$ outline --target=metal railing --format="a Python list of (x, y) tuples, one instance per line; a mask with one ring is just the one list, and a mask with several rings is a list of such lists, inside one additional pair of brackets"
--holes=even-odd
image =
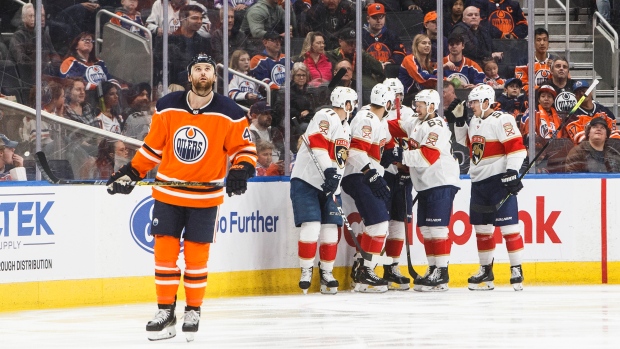
[[(255, 83), (265, 88), (266, 92), (266, 96), (268, 103), (272, 103), (271, 94), (271, 90), (268, 84), (264, 82), (237, 71), (231, 68), (228, 68), (228, 72), (241, 77), (247, 80)], [(218, 62), (217, 66), (219, 69), (224, 70), (224, 65)], [(228, 96), (228, 86), (224, 86), (224, 91), (226, 96)], [(250, 109), (242, 105), (238, 105), (247, 112)]]
[[(613, 81), (613, 96), (614, 100), (613, 111), (614, 115), (618, 115), (618, 103), (619, 63), (619, 41), (618, 34), (608, 21), (597, 11), (593, 15), (592, 24), (593, 22), (593, 55), (592, 76), (596, 77), (595, 68), (596, 56), (595, 35), (597, 30), (605, 37), (611, 46), (612, 56), (611, 69), (612, 75), (611, 77)], [(598, 27), (599, 22), (605, 29), (604, 31)], [(605, 81), (605, 74), (601, 74)], [(613, 40), (608, 36), (613, 35)]]
[(96, 15), (95, 40), (95, 51), (97, 55), (100, 53), (100, 46), (103, 41), (101, 37), (101, 16), (104, 14), (136, 27), (143, 31), (150, 46), (150, 51), (153, 52), (152, 47), (152, 34), (147, 28), (132, 21), (115, 14), (109, 11), (103, 9), (98, 11)]

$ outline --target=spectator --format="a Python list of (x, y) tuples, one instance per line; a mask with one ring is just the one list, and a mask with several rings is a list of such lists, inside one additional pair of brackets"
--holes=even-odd
[(505, 112), (514, 115), (518, 123), (521, 119), (521, 118), (528, 108), (527, 97), (521, 90), (522, 88), (522, 83), (520, 79), (516, 78), (512, 78), (505, 81), (503, 93), (497, 99), (498, 106), (495, 108)]
[(10, 173), (13, 168), (19, 167), (23, 167), (23, 158), (15, 153), (15, 149), (18, 145), (18, 142), (10, 140), (4, 134), (0, 134), (0, 181), (20, 180), (22, 178), (13, 178), (13, 175)]
[[(585, 131), (587, 124), (591, 122), (594, 118), (602, 118), (607, 124), (607, 126), (610, 131), (610, 138), (620, 138), (620, 132), (618, 131), (614, 114), (606, 107), (593, 100), (592, 94), (589, 94), (584, 100), (580, 106), (572, 116), (565, 128), (568, 137), (576, 144), (581, 143), (585, 138)], [(584, 80), (579, 80), (574, 83), (572, 88), (576, 98), (579, 99), (585, 95), (585, 92), (590, 86), (588, 82)]]
[[(352, 65), (354, 75), (355, 73), (356, 51), (356, 34), (354, 29), (347, 29), (339, 34), (339, 48), (326, 52), (326, 54), (332, 63), (333, 67), (336, 63), (346, 58)], [(365, 51), (362, 51), (362, 61), (363, 87), (375, 86), (376, 82), (385, 80), (385, 76), (382, 64)]]
[[(549, 33), (543, 28), (536, 28), (534, 33), (535, 35), (534, 47), (535, 45), (534, 79), (536, 88), (545, 82), (544, 81), (550, 78), (551, 74), (551, 67), (554, 60), (559, 57), (552, 55), (548, 52), (549, 44)], [(523, 83), (523, 89), (528, 90), (529, 83), (528, 70), (529, 63), (525, 57), (515, 68), (515, 77), (521, 79)]]
[(566, 161), (566, 172), (572, 173), (576, 172), (587, 173), (616, 173), (620, 172), (620, 153), (617, 148), (612, 147), (609, 141), (611, 131), (608, 126), (605, 120), (597, 117), (592, 119), (585, 127), (585, 141), (572, 148), (568, 154)]
[(64, 117), (74, 121), (80, 122), (89, 126), (98, 127), (95, 117), (95, 108), (86, 101), (85, 82), (80, 78), (67, 78), (68, 84), (66, 91), (66, 102), (64, 108)]
[(450, 54), (443, 59), (444, 67), (444, 75), (446, 79), (455, 83), (456, 88), (464, 88), (469, 89), (478, 84), (483, 83), (485, 76), (478, 64), (471, 59), (463, 55), (464, 47), (464, 38), (459, 34), (453, 31), (448, 40), (448, 45)]
[(414, 37), (412, 45), (412, 54), (406, 56), (400, 68), (398, 78), (403, 84), (405, 91), (405, 96), (414, 94), (426, 88), (435, 88), (437, 83), (437, 78), (435, 68), (431, 62), (430, 58), (431, 44), (430, 38), (424, 34), (419, 34)]
[[(229, 58), (235, 50), (242, 49), (246, 46), (247, 36), (235, 26), (235, 16), (236, 10), (229, 6), (228, 19), (228, 38)], [(213, 53), (213, 57), (217, 63), (224, 63), (223, 50), (223, 25), (224, 15), (223, 8), (219, 9), (220, 22), (220, 26), (211, 32), (211, 45)]]
[(99, 128), (111, 132), (121, 134), (121, 126), (123, 119), (119, 112), (119, 88), (114, 84), (109, 82), (105, 82), (102, 84), (103, 92), (103, 110), (100, 110), (96, 118)]
[(557, 111), (560, 115), (566, 115), (573, 108), (577, 101), (571, 87), (574, 85), (574, 81), (570, 78), (569, 63), (566, 58), (561, 57), (556, 59), (552, 62), (551, 69), (551, 79), (546, 80), (543, 84), (551, 86), (556, 92), (556, 96), (554, 104)]
[[(43, 81), (41, 88), (41, 110), (54, 115), (60, 116), (64, 116), (64, 109), (65, 97), (63, 87), (58, 83), (54, 81)], [(30, 143), (30, 149), (34, 150), (36, 143), (37, 128), (35, 119), (27, 116), (23, 118), (23, 125), (21, 129), (21, 137), (23, 141)], [(45, 146), (53, 142), (53, 138), (51, 134), (51, 128), (48, 122), (41, 120), (41, 145)], [(30, 99), (31, 105), (34, 109), (36, 94), (36, 89), (34, 86), (30, 92)]]
[[(235, 74), (231, 74), (229, 81), (229, 97), (239, 103), (249, 106), (262, 97), (258, 91), (258, 87), (256, 83)], [(250, 75), (250, 56), (245, 50), (237, 50), (233, 52), (230, 62), (230, 68), (246, 75)]]
[(501, 61), (503, 54), (502, 52), (493, 52), (492, 40), (490, 34), (486, 28), (480, 25), (480, 11), (477, 7), (471, 6), (467, 6), (463, 12), (463, 21), (456, 24), (453, 29), (451, 34), (458, 34), (462, 36), (464, 40), (464, 46), (463, 54), (473, 60), (480, 64), (485, 57), (493, 57)]
[(356, 86), (355, 81), (353, 78), (353, 67), (350, 61), (346, 59), (341, 59), (335, 66), (333, 73), (335, 76), (339, 70), (343, 68), (346, 69), (346, 73), (345, 73), (337, 84), (339, 86), (353, 88)]
[(281, 131), (276, 127), (272, 127), (272, 108), (264, 101), (260, 101), (252, 105), (249, 112), (251, 121), (250, 130), (253, 142), (257, 142), (260, 140), (272, 142), (275, 147), (272, 154), (273, 162), (278, 162), (284, 155), (284, 138)]
[[(198, 34), (198, 32), (202, 26), (203, 10), (200, 6), (194, 5), (186, 5), (179, 10), (178, 16), (180, 24), (177, 30), (170, 35), (168, 39), (169, 49), (169, 59), (168, 63), (169, 71), (169, 82), (185, 86), (188, 82), (188, 78), (187, 66), (192, 58), (201, 52), (210, 55), (212, 51), (210, 40)], [(158, 62), (162, 62), (162, 57), (158, 55), (163, 51), (163, 38), (157, 37), (154, 51), (158, 56), (157, 58)], [(163, 67), (163, 62), (158, 65)]]
[(369, 4), (379, 3), (385, 6), (386, 11), (391, 12), (395, 12), (417, 10), (421, 10), (419, 6), (416, 3), (420, 0), (376, 0), (378, 1), (372, 0), (367, 0), (365, 4)]
[(384, 6), (380, 3), (370, 4), (367, 8), (367, 23), (362, 34), (363, 49), (384, 65), (391, 64), (395, 64), (400, 65), (405, 55), (405, 49), (398, 36), (398, 34), (390, 30), (385, 26), (386, 16)]
[(470, 3), (480, 9), (480, 14), (481, 20), (487, 22), (492, 39), (523, 39), (527, 37), (528, 31), (528, 23), (525, 17), (518, 1), (510, 0), (491, 1), (487, 0), (475, 0)]
[[(35, 76), (36, 48), (35, 23), (35, 10), (32, 3), (26, 3), (22, 9), (22, 23), (15, 33), (11, 37), (9, 44), (9, 48), (13, 61), (20, 66), (20, 72), (22, 80), (26, 78), (22, 72), (24, 68), (28, 69), (33, 80)], [(42, 5), (41, 23), (42, 29), (41, 46), (42, 44), (41, 58), (43, 73), (53, 76), (57, 74), (62, 60), (55, 50), (51, 40), (49, 32), (45, 26), (45, 10)], [(27, 82), (34, 84), (34, 80)]]
[(490, 57), (483, 60), (483, 64), (482, 68), (484, 72), (485, 76), (483, 82), (484, 83), (491, 86), (495, 89), (503, 89), (505, 80), (499, 76), (498, 71), (499, 69), (498, 64), (495, 58)]
[[(278, 4), (278, 0), (258, 0), (253, 6), (249, 7), (242, 23), (240, 30), (250, 37), (256, 39), (263, 39), (265, 34), (268, 32), (276, 32), (283, 40), (285, 33), (284, 23), (285, 21), (285, 13), (283, 7)], [(294, 29), (296, 27), (295, 18), (293, 14), (291, 17), (291, 25)], [(291, 35), (293, 32), (292, 27), (291, 29)]]
[(143, 141), (149, 130), (152, 116), (151, 109), (151, 86), (147, 83), (139, 83), (132, 87), (129, 91), (127, 98), (128, 109), (124, 113), (127, 117), (122, 128), (122, 134)]
[(462, 22), (463, 16), (464, 4), (464, 0), (448, 0), (448, 11), (444, 15), (444, 36), (448, 36), (451, 34), (452, 30), (458, 23)]
[(271, 90), (277, 90), (284, 86), (285, 80), (285, 56), (281, 52), (282, 37), (277, 33), (272, 31), (265, 33), (263, 40), (264, 51), (260, 54), (255, 55), (251, 60), (250, 65), (250, 71), (253, 77), (268, 84)]
[[(293, 81), (291, 85), (290, 100), (291, 134), (291, 143), (296, 144), (298, 138), (306, 129), (310, 121), (313, 117), (315, 113), (315, 109), (322, 104), (317, 95), (308, 90), (308, 78), (310, 74), (308, 69), (303, 62), (298, 62), (293, 65), (292, 76)], [(279, 103), (278, 107), (284, 107), (283, 103)], [(283, 114), (283, 110), (280, 114)]]
[(271, 142), (263, 140), (258, 140), (256, 143), (257, 159), (256, 176), (275, 176), (284, 175), (284, 164), (283, 160), (279, 160), (276, 162), (273, 161), (272, 155), (275, 148)]
[[(564, 137), (563, 130), (558, 129), (561, 125), (561, 120), (553, 104), (557, 94), (554, 88), (548, 85), (542, 85), (537, 92), (537, 107), (535, 123), (535, 134), (544, 139), (549, 139), (554, 137), (554, 133), (558, 132), (555, 137), (560, 138)], [(526, 111), (521, 120), (521, 132), (524, 137), (529, 134), (529, 113)]]
[(444, 80), (443, 83), (443, 106), (444, 110), (449, 109), (449, 106), (456, 100), (458, 104), (459, 103), (461, 102), (456, 95), (455, 86), (453, 82), (448, 80)]
[(309, 72), (309, 80), (306, 80), (305, 83), (310, 83), (314, 85), (319, 85), (323, 83), (328, 83), (332, 78), (332, 65), (325, 53), (325, 42), (323, 34), (320, 32), (309, 32), (304, 40), (301, 52), (298, 61), (303, 62)]
[[(169, 33), (173, 33), (179, 29), (181, 25), (181, 21), (179, 17), (179, 13), (181, 8), (186, 5), (194, 5), (200, 7), (202, 11), (201, 25), (197, 32), (202, 38), (210, 38), (209, 28), (211, 24), (206, 14), (207, 12), (206, 8), (198, 2), (193, 0), (169, 0), (168, 11)], [(146, 21), (148, 30), (149, 29), (154, 37), (157, 36), (161, 37), (163, 33), (162, 24), (163, 26), (163, 11), (162, 0), (155, 0), (152, 7), (150, 14)]]
[(351, 30), (355, 28), (355, 3), (345, 0), (320, 0), (306, 12), (306, 19), (304, 32), (315, 31), (321, 31), (325, 39), (325, 50), (335, 50), (339, 45), (339, 38), (338, 34), (345, 31)]
[[(611, 8), (610, 1), (608, 0), (596, 0), (596, 7), (598, 12), (600, 12), (604, 19), (611, 23)], [(614, 4), (614, 10), (615, 8), (616, 4), (615, 6)]]
[[(423, 33), (429, 37), (431, 41), (431, 62), (436, 64), (437, 62), (437, 15), (436, 11), (432, 11), (427, 13), (424, 17), (424, 28)], [(448, 44), (447, 39), (444, 31), (443, 42), (443, 52), (442, 57), (449, 55)]]
[(66, 58), (62, 63), (60, 70), (60, 77), (64, 78), (77, 77), (84, 79), (86, 82), (86, 91), (94, 91), (100, 83), (112, 79), (108, 72), (105, 62), (95, 57), (94, 48), (94, 34), (83, 32), (75, 38), (70, 45), (68, 54)]
[[(140, 13), (137, 9), (138, 4), (138, 0), (121, 0), (122, 7), (116, 8), (116, 15), (120, 16), (141, 26), (145, 26), (143, 21)], [(113, 18), (109, 21), (112, 23), (120, 26), (130, 31), (130, 32), (138, 34), (145, 37), (145, 33), (136, 26), (124, 21), (122, 21), (116, 18)]]
[(94, 167), (92, 162), (83, 167), (82, 171), (88, 171), (88, 174), (83, 174), (86, 178), (97, 179), (107, 179), (115, 171), (125, 164), (129, 162), (129, 156), (128, 149), (124, 143), (124, 142), (117, 140), (109, 140), (104, 138), (99, 144), (97, 156), (94, 162)]
[(65, 55), (68, 53), (68, 47), (71, 43), (72, 39), (84, 32), (93, 33), (96, 31), (96, 14), (102, 7), (102, 1), (94, 2), (84, 0), (80, 3), (74, 3), (74, 1), (70, 1), (74, 5), (65, 6), (57, 4), (59, 2), (57, 1), (46, 1), (49, 7), (63, 8), (57, 15), (52, 14), (54, 22), (50, 24), (50, 30), (54, 45), (59, 52)]

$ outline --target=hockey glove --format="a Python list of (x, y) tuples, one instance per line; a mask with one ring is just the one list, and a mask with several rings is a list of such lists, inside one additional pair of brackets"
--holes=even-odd
[(255, 168), (250, 164), (246, 162), (239, 162), (241, 163), (232, 166), (229, 170), (226, 180), (226, 191), (229, 197), (236, 195), (240, 195), (244, 193), (247, 189), (247, 180), (254, 176)]
[(513, 195), (517, 195), (519, 191), (523, 188), (523, 184), (521, 183), (521, 179), (519, 178), (519, 174), (516, 170), (508, 169), (503, 175), (501, 179), (502, 183), (509, 193)]
[(456, 120), (456, 116), (454, 112), (457, 106), (461, 101), (460, 99), (456, 98), (444, 111), (444, 116), (447, 122), (450, 123), (454, 123)]
[(404, 188), (406, 188), (409, 183), (411, 183), (411, 175), (406, 173), (399, 172), (398, 175), (398, 183), (399, 187)]
[(459, 100), (459, 102), (452, 111), (453, 114), (455, 118), (455, 126), (460, 127), (464, 126), (467, 120), (467, 112), (465, 106), (466, 101), (460, 102)]
[(403, 149), (401, 146), (395, 146), (395, 147), (391, 149), (387, 149), (383, 152), (380, 163), (384, 168), (386, 168), (395, 163), (402, 163), (402, 159)]
[(338, 174), (336, 168), (328, 168), (324, 170), (325, 182), (321, 186), (322, 189), (326, 196), (330, 196), (334, 194), (337, 189), (340, 182), (342, 175)]
[(379, 175), (375, 169), (369, 169), (364, 175), (364, 182), (370, 187), (372, 192), (374, 196), (385, 201), (387, 203), (390, 199), (391, 196), (389, 187), (388, 187), (387, 183), (383, 177)]
[(138, 181), (142, 180), (142, 178), (137, 170), (131, 166), (131, 162), (119, 168), (119, 170), (113, 173), (109, 179), (106, 184), (108, 187), (107, 192), (112, 195), (117, 193), (124, 194), (129, 194), (133, 190), (134, 186), (127, 183), (133, 181)]

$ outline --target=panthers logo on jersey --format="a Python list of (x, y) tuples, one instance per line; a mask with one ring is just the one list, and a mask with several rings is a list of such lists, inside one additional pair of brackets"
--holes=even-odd
[(208, 144), (205, 134), (198, 128), (191, 126), (185, 126), (180, 128), (175, 132), (173, 140), (174, 144), (174, 154), (180, 162), (187, 164), (195, 163), (202, 159), (206, 153)]
[(334, 147), (335, 159), (337, 164), (340, 169), (344, 168), (348, 155), (349, 141), (348, 141), (344, 139), (336, 139), (335, 142)]
[(484, 153), (484, 152), (486, 141), (485, 137), (478, 135), (472, 137), (472, 145), (471, 143), (472, 150), (471, 161), (476, 165), (482, 160)]

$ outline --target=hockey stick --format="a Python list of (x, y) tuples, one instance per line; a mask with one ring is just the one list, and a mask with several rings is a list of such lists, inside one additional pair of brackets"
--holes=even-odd
[[(594, 80), (591, 85), (567, 115), (560, 125), (553, 133), (552, 137), (541, 149), (535, 156), (534, 158), (528, 165), (524, 172), (519, 176), (519, 180), (522, 180), (525, 175), (531, 168), (535, 164), (537, 159), (541, 156), (549, 145), (553, 140), (557, 139), (557, 133), (561, 130), (567, 125), (570, 118), (576, 111), (580, 106), (588, 95), (592, 92), (595, 87), (599, 82), (598, 78)], [(482, 213), (493, 213), (499, 210), (503, 205), (510, 197), (513, 193), (508, 193), (498, 204), (490, 206), (483, 205), (471, 204), (471, 209), (477, 212)]]
[[(41, 172), (42, 177), (49, 182), (53, 184), (68, 185), (106, 185), (107, 180), (72, 180), (60, 179), (54, 175), (43, 151), (35, 152), (35, 161)], [(225, 185), (223, 182), (199, 182), (157, 181), (128, 181), (125, 185), (134, 186), (163, 186), (186, 187), (202, 186), (221, 187)]]
[(343, 76), (346, 74), (347, 70), (346, 68), (340, 68), (336, 74), (334, 76), (328, 85), (328, 89), (332, 90), (333, 89), (341, 82)]
[[(410, 241), (408, 232), (409, 228), (407, 212), (407, 190), (404, 191), (405, 199), (405, 214), (404, 218), (405, 230), (405, 239), (407, 259), (408, 271), (413, 280), (417, 279), (419, 276), (412, 266), (410, 248)], [(417, 202), (419, 194), (417, 194), (412, 203), (412, 207)]]
[[(336, 204), (336, 206), (343, 221), (345, 226), (362, 258), (368, 261), (379, 264), (383, 265), (392, 264), (392, 258), (379, 255), (372, 254), (367, 252), (363, 250), (345, 214), (340, 205)], [(317, 158), (312, 150), (308, 141), (304, 134), (301, 137), (308, 150), (309, 153), (315, 165), (321, 176), (324, 182), (325, 178), (323, 170), (320, 165)]]

